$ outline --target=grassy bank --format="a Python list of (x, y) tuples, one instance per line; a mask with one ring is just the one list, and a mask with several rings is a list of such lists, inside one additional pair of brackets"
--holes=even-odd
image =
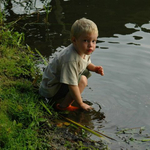
[(90, 140), (81, 134), (76, 135), (72, 132), (68, 132), (72, 125), (66, 127), (66, 122), (59, 123), (63, 120), (59, 120), (57, 111), (56, 113), (51, 106), (47, 105), (48, 111), (46, 110), (44, 105), (41, 105), (44, 99), (39, 95), (38, 91), (39, 81), (37, 81), (37, 76), (41, 79), (41, 75), (39, 70), (36, 66), (36, 58), (34, 53), (28, 48), (24, 44), (24, 34), (22, 33), (14, 32), (11, 23), (7, 24), (4, 23), (2, 13), (0, 13), (0, 149), (19, 150), (35, 150), (50, 149), (54, 150), (58, 149), (63, 150), (69, 149), (73, 150), (78, 149), (78, 150), (87, 149), (108, 149), (101, 141), (96, 143)]
[[(34, 82), (36, 75), (37, 77), (38, 70), (35, 66), (35, 58), (32, 52), (27, 49), (23, 46), (22, 42), (24, 38), (24, 35), (13, 31), (10, 24), (4, 24), (3, 19), (1, 14), (0, 23), (0, 147), (3, 149), (19, 149), (17, 150), (26, 149), (43, 149), (51, 146), (46, 141), (44, 136), (41, 136), (42, 131), (41, 126), (46, 121), (45, 117), (45, 113), (42, 107), (39, 102), (41, 98), (38, 94), (38, 88), (33, 85), (33, 80)], [(44, 145), (46, 142), (46, 146)]]

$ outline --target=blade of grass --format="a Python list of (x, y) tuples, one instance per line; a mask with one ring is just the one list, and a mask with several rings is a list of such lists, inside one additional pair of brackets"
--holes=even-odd
[(106, 137), (112, 140), (117, 141), (117, 140), (108, 136), (104, 134), (94, 130), (96, 132), (104, 136), (105, 137)]
[(148, 139), (143, 139), (140, 141), (145, 142), (149, 142), (150, 141), (149, 137)]
[(45, 65), (46, 65), (47, 67), (48, 63), (44, 57), (42, 55), (36, 48), (35, 50), (42, 59)]
[[(116, 140), (108, 136), (97, 131), (91, 130), (91, 129), (80, 124), (74, 121), (59, 114), (59, 116), (74, 124), (84, 129), (97, 136), (101, 138), (106, 137), (112, 140), (116, 141)], [(46, 109), (49, 114), (52, 115), (52, 114), (46, 105), (42, 102), (40, 102), (42, 106)]]
[(97, 136), (101, 138), (104, 137), (106, 137), (112, 140), (115, 140), (116, 142), (116, 140), (108, 136), (97, 131), (91, 130), (91, 129), (80, 124), (72, 120), (61, 115), (60, 114), (61, 117), (74, 124), (88, 131)]
[(47, 111), (51, 116), (52, 114), (51, 112), (46, 105), (42, 102), (40, 102), (40, 103)]

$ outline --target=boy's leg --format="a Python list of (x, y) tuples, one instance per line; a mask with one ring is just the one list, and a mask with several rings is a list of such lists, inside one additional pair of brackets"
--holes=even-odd
[[(74, 100), (70, 93), (69, 91), (65, 98), (60, 105), (60, 107), (65, 108), (67, 107), (74, 102)], [(78, 87), (81, 94), (87, 85), (87, 77), (83, 75), (82, 74), (78, 85)]]

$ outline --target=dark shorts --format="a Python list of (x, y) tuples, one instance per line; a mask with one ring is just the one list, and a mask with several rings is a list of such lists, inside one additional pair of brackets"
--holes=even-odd
[[(63, 98), (66, 96), (69, 91), (69, 88), (67, 84), (63, 84), (63, 82), (60, 88), (54, 97), (52, 97), (53, 100)], [(90, 74), (89, 70), (86, 69), (79, 77), (78, 82), (80, 81), (81, 75), (83, 75), (87, 77), (88, 79), (91, 75), (91, 72)]]

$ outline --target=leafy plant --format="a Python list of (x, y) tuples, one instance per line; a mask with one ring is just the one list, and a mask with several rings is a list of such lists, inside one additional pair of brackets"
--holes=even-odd
[(12, 30), (6, 29), (8, 28), (3, 28), (0, 32), (2, 37), (1, 38), (1, 44), (5, 45), (6, 46), (20, 46), (21, 44), (24, 40), (24, 34), (23, 33), (13, 32), (13, 28)]
[(117, 129), (118, 131), (116, 133), (117, 136), (124, 142), (128, 144), (135, 143), (142, 144), (144, 142), (149, 142), (150, 140), (150, 136), (142, 134), (145, 129), (145, 127), (137, 127), (135, 128), (131, 128)]
[(44, 7), (46, 14), (45, 23), (48, 23), (48, 18), (49, 14), (52, 10), (52, 6), (51, 8), (45, 6), (45, 5), (42, 7)]

